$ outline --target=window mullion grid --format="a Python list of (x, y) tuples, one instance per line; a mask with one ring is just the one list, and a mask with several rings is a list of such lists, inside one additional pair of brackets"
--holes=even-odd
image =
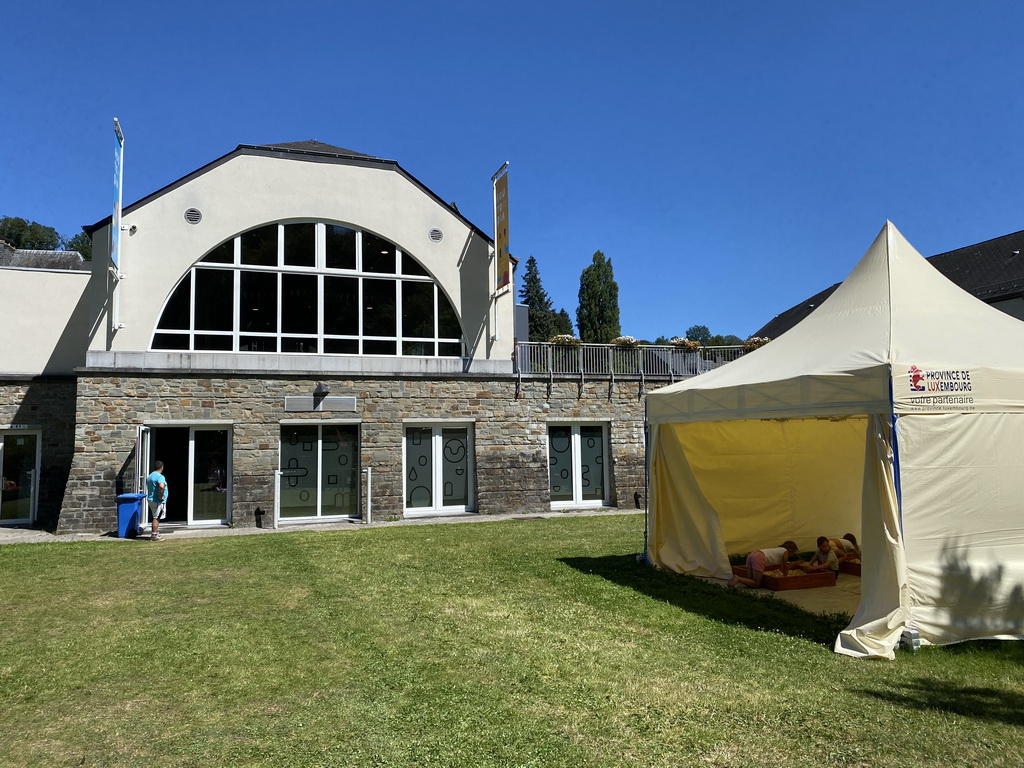
[(395, 279), (395, 298), (396, 314), (395, 323), (396, 341), (397, 347), (396, 352), (398, 356), (402, 356), (404, 348), (403, 342), (404, 336), (403, 303), (402, 281), (399, 279)]
[(435, 357), (439, 356), (439, 313), (438, 298), (439, 288), (436, 281), (432, 281), (433, 312), (432, 325), (433, 330), (432, 334), (433, 352)]
[(325, 354), (326, 343), (324, 338), (325, 328), (325, 280), (324, 273), (326, 269), (326, 224), (317, 222), (316, 227), (315, 267), (317, 274), (317, 354)]
[(240, 286), (242, 270), (236, 268), (233, 272), (232, 288), (233, 292), (232, 347), (235, 352), (240, 351), (240, 321), (241, 309), (240, 294), (241, 296)]
[(571, 430), (571, 467), (573, 495), (573, 504), (579, 504), (582, 500), (582, 472), (580, 425), (572, 425)]
[(195, 299), (197, 287), (198, 275), (197, 269), (194, 266), (191, 271), (189, 306), (190, 315), (189, 322), (188, 349), (195, 350)]
[(323, 471), (323, 438), (322, 425), (317, 425), (317, 441), (316, 462), (317, 472), (315, 480), (316, 484), (316, 501), (315, 516), (320, 517), (322, 514), (322, 490), (323, 484), (321, 480)]
[(435, 425), (432, 429), (431, 454), (432, 453), (433, 476), (432, 480), (434, 485), (433, 494), (435, 511), (440, 511), (444, 509), (443, 484), (443, 468), (442, 463), (443, 455), (442, 432), (442, 427)]

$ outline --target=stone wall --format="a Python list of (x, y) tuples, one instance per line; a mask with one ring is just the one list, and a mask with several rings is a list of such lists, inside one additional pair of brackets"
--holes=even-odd
[[(7, 430), (12, 427), (41, 432), (41, 455), (37, 512), (37, 523), (43, 527), (53, 529), (61, 511), (75, 444), (74, 437), (76, 381), (69, 377), (39, 377), (20, 381), (0, 381), (0, 428)], [(20, 429), (6, 431), (6, 435), (15, 435)]]
[[(476, 510), (481, 514), (517, 514), (549, 511), (547, 423), (584, 420), (610, 423), (611, 504), (634, 509), (635, 494), (644, 492), (643, 441), (643, 399), (636, 383), (525, 380), (519, 387), (515, 378), (470, 377), (430, 378), (265, 379), (257, 377), (172, 377), (165, 375), (84, 375), (79, 379), (75, 452), (59, 526), (60, 531), (100, 531), (116, 529), (115, 495), (130, 489), (135, 470), (134, 446), (139, 425), (174, 422), (179, 424), (230, 423), (232, 432), (232, 523), (241, 526), (257, 525), (257, 509), (269, 515), (273, 507), (273, 473), (277, 467), (281, 420), (351, 419), (360, 423), (362, 469), (372, 468), (372, 509), (375, 520), (401, 516), (403, 509), (403, 425), (408, 421), (473, 421)], [(285, 413), (285, 396), (308, 396), (319, 382), (328, 386), (331, 396), (356, 397), (356, 412)]]

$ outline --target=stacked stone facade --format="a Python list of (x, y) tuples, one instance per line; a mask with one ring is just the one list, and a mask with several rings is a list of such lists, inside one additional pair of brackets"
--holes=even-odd
[[(405, 424), (426, 421), (472, 423), (475, 512), (490, 515), (533, 513), (550, 511), (547, 438), (548, 423), (588, 421), (608, 425), (609, 504), (632, 509), (644, 491), (643, 396), (638, 382), (558, 380), (465, 376), (442, 378), (267, 378), (259, 376), (187, 376), (166, 374), (83, 373), (78, 380), (77, 395), (63, 433), (75, 450), (57, 527), (60, 532), (103, 531), (116, 529), (115, 495), (131, 490), (137, 467), (134, 453), (139, 426), (155, 424), (223, 425), (231, 430), (232, 471), (231, 522), (237, 526), (256, 526), (259, 515), (274, 508), (274, 472), (278, 467), (281, 422), (343, 420), (360, 424), (360, 468), (372, 470), (372, 515), (376, 520), (403, 516), (403, 441)], [(318, 383), (328, 386), (331, 395), (356, 398), (356, 412), (285, 412), (285, 397), (309, 395)]]
[(21, 431), (40, 433), (41, 447), (40, 473), (38, 482), (39, 492), (36, 520), (42, 527), (55, 528), (63, 505), (63, 497), (71, 466), (75, 443), (75, 404), (76, 383), (73, 377), (38, 377), (14, 381), (0, 381), (0, 428), (13, 435)]

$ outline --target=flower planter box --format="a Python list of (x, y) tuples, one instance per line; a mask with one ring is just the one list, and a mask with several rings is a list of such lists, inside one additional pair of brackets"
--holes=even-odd
[(853, 575), (857, 576), (861, 576), (861, 563), (855, 563), (844, 561), (839, 563), (839, 572), (841, 573)]
[[(794, 569), (788, 577), (778, 578), (765, 574), (762, 580), (761, 586), (772, 591), (815, 588), (836, 586), (836, 575), (831, 571), (820, 571), (809, 573), (804, 573)], [(745, 577), (750, 577), (746, 566), (732, 566), (734, 574)]]

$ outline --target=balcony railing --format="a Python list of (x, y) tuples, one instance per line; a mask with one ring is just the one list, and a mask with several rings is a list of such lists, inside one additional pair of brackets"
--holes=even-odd
[(558, 345), (545, 342), (517, 342), (514, 360), (516, 373), (522, 375), (663, 378), (673, 381), (698, 375), (735, 360), (744, 354), (742, 345), (705, 347), (696, 352), (686, 351), (673, 346), (646, 345), (635, 347), (627, 347), (605, 344)]

